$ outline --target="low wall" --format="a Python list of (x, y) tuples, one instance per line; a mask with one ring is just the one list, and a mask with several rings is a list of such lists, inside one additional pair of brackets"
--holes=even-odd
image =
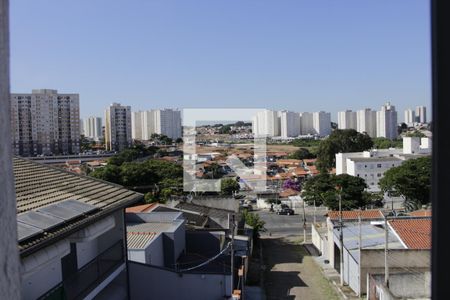
[(142, 264), (129, 261), (128, 266), (129, 274), (130, 298), (136, 300), (160, 299), (171, 300), (189, 300), (193, 299), (200, 300), (222, 300), (230, 296), (231, 286), (231, 276), (223, 274), (200, 274), (186, 273), (182, 274), (166, 269)]
[[(429, 272), (431, 267), (430, 258), (431, 253), (430, 250), (399, 249), (398, 249), (390, 249), (388, 256), (389, 274), (411, 273), (412, 274), (425, 273)], [(367, 274), (384, 274), (385, 270), (385, 258), (384, 249), (364, 249), (361, 251), (360, 264), (360, 276), (361, 292), (365, 295), (367, 292)]]

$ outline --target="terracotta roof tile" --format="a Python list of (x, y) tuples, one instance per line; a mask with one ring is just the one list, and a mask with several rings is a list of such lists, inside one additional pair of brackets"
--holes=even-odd
[(430, 210), (418, 210), (416, 211), (410, 212), (409, 214), (410, 216), (419, 217), (431, 217), (432, 215), (432, 211)]
[(130, 207), (126, 208), (126, 212), (129, 213), (134, 213), (147, 212), (153, 209), (156, 205), (156, 203), (149, 203), (151, 204), (147, 204)]
[[(382, 212), (379, 210), (364, 210), (360, 211), (358, 210), (354, 210), (352, 211), (342, 211), (343, 219), (346, 220), (357, 220), (359, 216), (360, 212), (361, 214), (361, 218), (364, 219), (382, 219), (384, 218)], [(339, 211), (328, 211), (327, 216), (332, 220), (338, 220), (339, 218)]]
[(292, 189), (288, 189), (286, 190), (285, 190), (279, 193), (279, 196), (282, 198), (286, 198), (290, 196), (295, 196), (299, 194), (299, 192)]
[(397, 234), (404, 243), (409, 249), (431, 249), (431, 217), (426, 219), (398, 219), (389, 221), (389, 224), (391, 227)]

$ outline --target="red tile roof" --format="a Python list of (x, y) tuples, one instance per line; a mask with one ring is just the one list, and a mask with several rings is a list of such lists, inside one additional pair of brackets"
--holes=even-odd
[[(358, 210), (354, 210), (352, 211), (342, 211), (342, 217), (347, 220), (352, 219), (357, 220), (360, 214), (362, 219), (383, 219), (384, 217), (381, 211), (379, 210), (364, 210), (360, 211)], [(338, 220), (339, 218), (339, 211), (328, 211), (327, 216), (332, 220)]]
[(297, 191), (296, 191), (292, 189), (288, 189), (286, 190), (285, 190), (279, 193), (279, 196), (282, 198), (286, 198), (290, 196), (295, 196), (299, 194), (301, 192)]
[(292, 173), (295, 174), (297, 176), (306, 176), (308, 173), (309, 172), (304, 169), (300, 167), (298, 167), (294, 169), (293, 168)]
[(157, 203), (149, 203), (151, 204), (147, 204), (130, 207), (126, 208), (126, 212), (129, 213), (133, 213), (146, 212), (150, 211), (155, 207)]
[(419, 217), (431, 217), (432, 215), (432, 211), (430, 210), (418, 210), (416, 211), (410, 212), (409, 214), (410, 216)]
[(431, 217), (426, 219), (398, 219), (389, 221), (389, 224), (399, 237), (409, 249), (431, 249)]

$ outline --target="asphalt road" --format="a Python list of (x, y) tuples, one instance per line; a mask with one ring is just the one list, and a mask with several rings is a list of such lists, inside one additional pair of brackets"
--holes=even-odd
[[(294, 215), (286, 216), (288, 215), (278, 215), (274, 212), (270, 212), (266, 209), (257, 211), (260, 217), (265, 223), (265, 227), (267, 231), (262, 234), (262, 237), (267, 236), (276, 236), (291, 237), (296, 236), (303, 237), (303, 209), (297, 208)], [(314, 207), (305, 207), (306, 226), (306, 230), (307, 240), (311, 235), (311, 225), (314, 219)], [(318, 207), (316, 210), (316, 222), (322, 222), (326, 219), (324, 215), (326, 212), (325, 208)]]

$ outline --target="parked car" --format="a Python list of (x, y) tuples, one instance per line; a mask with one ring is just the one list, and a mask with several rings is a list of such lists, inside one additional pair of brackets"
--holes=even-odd
[(281, 205), (277, 205), (274, 209), (275, 213), (279, 215), (294, 215), (294, 210), (289, 207), (288, 205), (284, 204), (279, 204)]

